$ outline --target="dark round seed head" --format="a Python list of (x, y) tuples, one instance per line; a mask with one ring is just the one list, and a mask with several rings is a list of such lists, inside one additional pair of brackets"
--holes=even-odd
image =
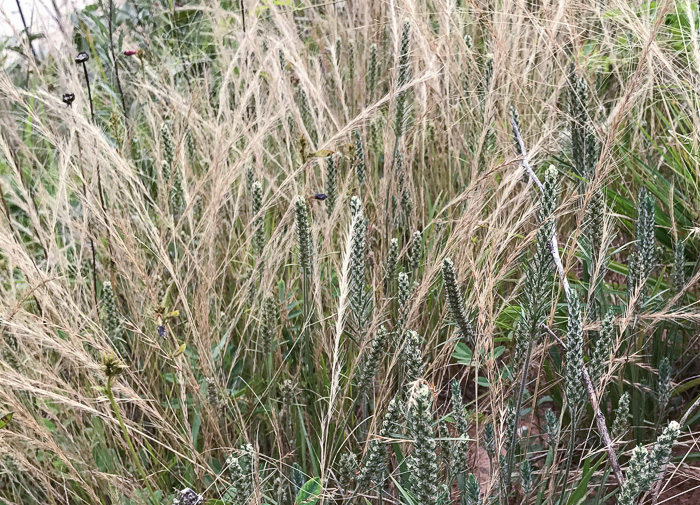
[(89, 58), (89, 57), (88, 53), (83, 51), (84, 52), (79, 52), (75, 59), (75, 62), (79, 64), (82, 63), (86, 62)]
[(62, 101), (68, 105), (69, 106), (71, 106), (75, 98), (75, 94), (73, 93), (64, 93), (62, 96)]

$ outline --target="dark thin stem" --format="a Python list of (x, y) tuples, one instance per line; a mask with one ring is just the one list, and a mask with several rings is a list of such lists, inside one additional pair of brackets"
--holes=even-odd
[(87, 67), (85, 62), (83, 62), (82, 65), (84, 70), (84, 74), (88, 95), (90, 105), (91, 117), (93, 123), (95, 123), (95, 118), (92, 98)]
[(16, 0), (16, 2), (18, 9), (24, 28), (27, 38), (28, 43), (34, 59), (34, 60), (38, 62), (36, 53), (34, 49), (29, 31), (21, 6), (20, 1)]
[(239, 0), (239, 4), (241, 12), (242, 18), (242, 25), (243, 31), (245, 34), (246, 30), (245, 11), (244, 1), (243, 0)]

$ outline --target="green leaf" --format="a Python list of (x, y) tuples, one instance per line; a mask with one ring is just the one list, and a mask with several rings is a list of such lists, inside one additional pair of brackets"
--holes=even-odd
[(582, 478), (578, 485), (569, 498), (568, 505), (576, 505), (584, 500), (588, 489), (588, 484), (592, 476), (598, 467), (606, 458), (606, 456), (602, 456), (590, 469), (590, 459), (585, 460)]
[(299, 491), (295, 500), (295, 505), (305, 504), (306, 505), (313, 505), (318, 502), (322, 491), (321, 483), (319, 478), (314, 477), (306, 482)]
[(13, 417), (13, 412), (8, 412), (10, 413), (5, 414), (1, 417), (0, 418), (0, 429), (4, 428), (12, 421)]

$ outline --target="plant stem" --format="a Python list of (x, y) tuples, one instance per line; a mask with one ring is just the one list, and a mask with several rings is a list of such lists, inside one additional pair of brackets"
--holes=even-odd
[(107, 379), (106, 392), (111, 405), (116, 415), (124, 437), (130, 450), (133, 459), (150, 494), (155, 504), (158, 504), (159, 502), (149, 484), (146, 473), (136, 452), (120, 411), (114, 397), (112, 390), (112, 376)]
[[(586, 368), (584, 364), (582, 368), (583, 379), (595, 414), (597, 426), (606, 449), (610, 463), (619, 485), (621, 486), (624, 482), (624, 478), (606, 425), (604, 416), (600, 410), (595, 391)], [(561, 281), (567, 300), (569, 300), (571, 291), (561, 260), (558, 250), (558, 245), (556, 231), (556, 227), (554, 226), (550, 243), (550, 252)], [(544, 192), (544, 187), (530, 166), (527, 157), (527, 152), (518, 125), (512, 116), (510, 120), (513, 132), (518, 141), (522, 157), (522, 164), (527, 174), (539, 188), (540, 192)], [(542, 326), (562, 344), (561, 340), (545, 325)]]

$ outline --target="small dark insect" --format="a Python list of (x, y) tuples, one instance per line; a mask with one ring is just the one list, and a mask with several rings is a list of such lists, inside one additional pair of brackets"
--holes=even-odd
[(165, 338), (166, 336), (166, 331), (164, 326), (159, 324), (157, 328), (158, 334), (161, 338)]
[(75, 59), (75, 62), (79, 64), (82, 63), (86, 62), (89, 58), (89, 57), (88, 53), (83, 51), (84, 52), (79, 52)]
[(69, 106), (71, 106), (75, 98), (75, 94), (73, 93), (64, 93), (62, 96), (62, 101)]
[(322, 201), (326, 199), (327, 199), (327, 195), (323, 193), (317, 193), (308, 197), (310, 198), (308, 199), (314, 199)]
[(127, 50), (122, 53), (126, 56), (131, 56), (136, 55), (138, 54), (138, 50)]

